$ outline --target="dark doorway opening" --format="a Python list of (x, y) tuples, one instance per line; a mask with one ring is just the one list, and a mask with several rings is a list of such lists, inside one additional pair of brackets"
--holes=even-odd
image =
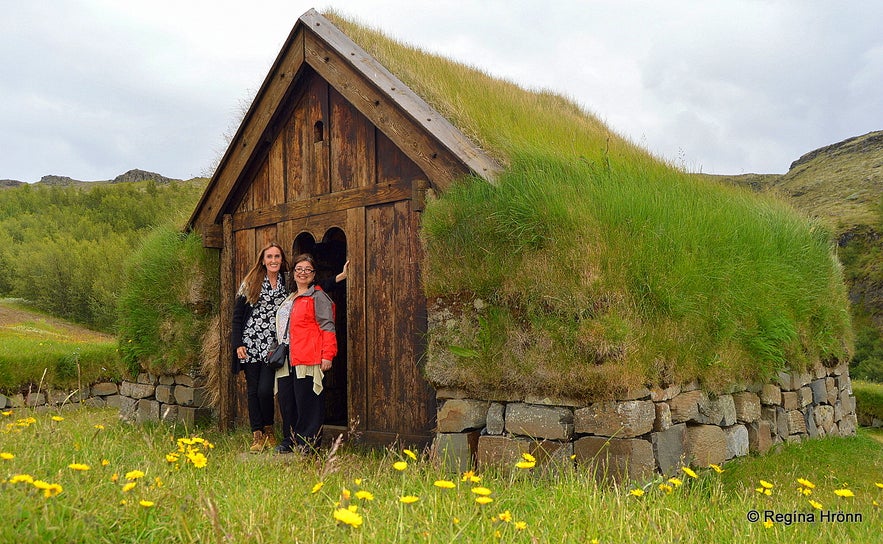
[(333, 362), (332, 370), (325, 375), (324, 382), (325, 403), (326, 407), (325, 425), (348, 427), (347, 377), (348, 369), (347, 322), (347, 281), (335, 283), (334, 278), (341, 272), (347, 259), (347, 246), (345, 233), (339, 228), (334, 227), (327, 231), (320, 242), (316, 242), (311, 233), (301, 233), (294, 240), (292, 250), (292, 260), (300, 253), (310, 253), (316, 261), (316, 283), (330, 286), (328, 292), (335, 304), (335, 324), (338, 347), (338, 353)]

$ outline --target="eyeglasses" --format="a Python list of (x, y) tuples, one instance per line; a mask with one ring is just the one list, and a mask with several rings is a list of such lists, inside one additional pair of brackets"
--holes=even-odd
[(298, 274), (312, 274), (315, 270), (311, 268), (307, 268), (297, 267), (293, 270)]

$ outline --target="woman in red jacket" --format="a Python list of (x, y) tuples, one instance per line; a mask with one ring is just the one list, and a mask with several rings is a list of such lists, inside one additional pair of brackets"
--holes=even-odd
[(315, 449), (318, 445), (321, 428), (324, 422), (323, 376), (332, 368), (332, 361), (337, 353), (333, 301), (319, 286), (314, 285), (315, 275), (315, 261), (310, 254), (300, 254), (293, 261), (291, 294), (280, 306), (276, 317), (277, 329), (289, 338), (279, 338), (279, 342), (289, 342), (289, 365), (277, 373), (278, 400), (284, 428), (289, 421), (291, 430), (275, 450), (281, 453), (290, 453), (296, 445), (301, 450)]

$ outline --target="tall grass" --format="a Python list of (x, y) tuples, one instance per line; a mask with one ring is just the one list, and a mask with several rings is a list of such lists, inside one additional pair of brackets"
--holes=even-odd
[(331, 13), (334, 23), (506, 166), (493, 186), (477, 178), (466, 179), (427, 204), (423, 219), (425, 291), (451, 317), (431, 329), (426, 371), (434, 385), (460, 387), (480, 395), (504, 387), (512, 393), (538, 393), (593, 398), (640, 385), (700, 380), (707, 389), (721, 392), (736, 383), (768, 379), (778, 370), (806, 368), (817, 363), (833, 364), (850, 359), (853, 341), (846, 292), (833, 250), (831, 233), (776, 200), (695, 179), (616, 134), (574, 102), (546, 91), (529, 91), (475, 69), (398, 43)]
[[(699, 470), (696, 479), (679, 472), (680, 485), (663, 478), (616, 487), (599, 485), (585, 467), (542, 467), (478, 473), (474, 482), (470, 475), (447, 471), (417, 450), (413, 459), (404, 450), (358, 451), (346, 446), (311, 457), (246, 454), (249, 438), (207, 430), (157, 426), (133, 426), (120, 422), (114, 410), (62, 411), (61, 415), (5, 412), (0, 421), (0, 517), (0, 540), (12, 542), (512, 542), (777, 542), (786, 541), (871, 542), (878, 538), (883, 493), (883, 446), (866, 435), (793, 444), (760, 459), (748, 458), (725, 465), (722, 475), (710, 469)], [(861, 521), (841, 523), (753, 523), (745, 519), (751, 511), (819, 516), (807, 499), (818, 501), (823, 510), (861, 516)], [(24, 474), (62, 492), (49, 497), (33, 483), (22, 481)], [(797, 478), (807, 479), (816, 485), (809, 497), (798, 493)], [(488, 489), (492, 503), (477, 504), (476, 487)], [(769, 496), (757, 492), (761, 479), (774, 485)], [(353, 505), (356, 511), (341, 517), (350, 523), (336, 521), (334, 514)], [(850, 489), (853, 497), (837, 497), (834, 490)], [(415, 503), (400, 502), (406, 496), (416, 497)], [(405, 462), (404, 471), (393, 467), (397, 462)], [(206, 465), (196, 466), (201, 455)]]
[(143, 369), (159, 375), (192, 370), (198, 366), (203, 337), (213, 314), (217, 312), (219, 266), (217, 253), (203, 248), (200, 237), (194, 233), (184, 234), (169, 226), (156, 228), (144, 241), (128, 262), (124, 287), (119, 300), (118, 336), (121, 356), (133, 374)]

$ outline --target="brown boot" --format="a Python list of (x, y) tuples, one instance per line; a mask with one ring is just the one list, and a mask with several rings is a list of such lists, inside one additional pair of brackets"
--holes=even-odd
[(260, 453), (265, 447), (267, 442), (267, 438), (261, 430), (253, 431), (253, 442), (249, 449), (250, 453)]
[(274, 430), (273, 425), (268, 425), (270, 426), (265, 426), (263, 430), (264, 434), (264, 438), (266, 439), (266, 446), (269, 448), (273, 448), (277, 445), (277, 441)]

